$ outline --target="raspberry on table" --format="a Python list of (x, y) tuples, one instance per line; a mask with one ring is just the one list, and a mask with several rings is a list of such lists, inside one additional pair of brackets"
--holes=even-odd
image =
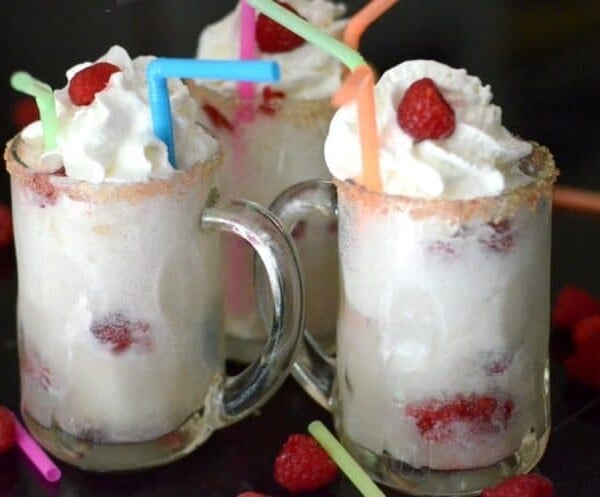
[(600, 391), (600, 314), (581, 319), (576, 325), (573, 332), (573, 339), (575, 350), (574, 354), (567, 358), (565, 362), (566, 371), (569, 377), (586, 386)]
[(150, 326), (149, 324), (141, 321), (133, 321), (129, 319), (121, 313), (113, 313), (102, 319), (94, 321), (91, 326), (90, 330), (97, 340), (101, 343), (108, 345), (113, 353), (117, 354), (122, 353), (129, 349), (134, 344), (148, 344), (148, 338), (147, 336)]
[(294, 434), (288, 437), (275, 461), (274, 478), (280, 485), (292, 492), (312, 491), (328, 485), (335, 479), (338, 473), (337, 466), (327, 453), (312, 437), (302, 434)]
[[(263, 14), (259, 14), (256, 23), (255, 33), (257, 45), (262, 52), (269, 53), (289, 52), (303, 45), (306, 41), (299, 36)], [(287, 3), (278, 1), (277, 3), (284, 8), (301, 17), (293, 7)]]
[(430, 78), (423, 78), (412, 83), (406, 91), (397, 109), (397, 121), (402, 130), (418, 142), (428, 139), (440, 139), (449, 137), (454, 132), (456, 124), (455, 111), (445, 99), (435, 82)]
[(11, 210), (9, 206), (5, 204), (0, 204), (0, 248), (3, 248), (11, 244), (13, 239), (13, 230)]
[(12, 122), (15, 128), (19, 130), (40, 119), (39, 111), (34, 98), (27, 96), (18, 99), (13, 105), (11, 114)]
[(113, 64), (106, 62), (98, 62), (83, 69), (74, 75), (69, 82), (68, 93), (73, 104), (80, 106), (85, 106), (92, 103), (97, 93), (105, 89), (113, 73), (122, 71), (121, 69)]
[(585, 290), (573, 285), (567, 285), (559, 293), (555, 301), (552, 311), (552, 326), (557, 329), (570, 330), (581, 320), (585, 318), (596, 314), (600, 314), (600, 300), (595, 297)]
[(538, 474), (529, 474), (525, 475), (520, 475), (509, 479), (492, 488), (484, 490), (481, 497), (555, 497), (555, 491), (552, 483), (549, 479)]
[(14, 418), (12, 412), (8, 409), (6, 407), (0, 406), (0, 454), (4, 454), (13, 448), (16, 442), (16, 430)]

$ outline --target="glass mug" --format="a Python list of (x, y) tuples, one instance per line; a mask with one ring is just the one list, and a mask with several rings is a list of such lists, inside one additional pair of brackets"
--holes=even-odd
[(533, 179), (531, 184), (495, 197), (451, 201), (418, 199), (372, 192), (349, 181), (302, 183), (284, 192), (270, 208), (289, 230), (309, 211), (338, 214), (341, 292), (337, 326), (337, 358), (327, 358), (307, 334), (293, 368), (293, 375), (314, 399), (332, 412), (337, 432), (344, 446), (375, 480), (412, 495), (473, 495), (505, 478), (531, 470), (545, 451), (550, 429), (548, 360), (551, 218), (551, 189), (557, 174), (551, 154), (537, 145), (533, 153), (519, 165)]
[[(266, 207), (285, 189), (301, 181), (329, 176), (322, 152), (325, 138), (334, 111), (328, 99), (299, 100), (287, 97), (283, 92), (265, 89), (252, 99), (241, 100), (235, 96), (226, 96), (188, 80), (188, 86), (203, 113), (210, 118), (206, 124), (218, 138), (224, 149), (224, 164), (220, 171), (222, 191), (237, 198), (247, 199)], [(307, 313), (305, 319), (315, 338), (326, 350), (331, 351), (335, 340), (335, 311), (338, 301), (332, 300), (331, 295), (338, 295), (337, 255), (335, 218), (327, 218), (311, 213), (292, 232), (303, 270)], [(223, 250), (226, 340), (228, 357), (243, 362), (254, 359), (266, 340), (266, 332), (255, 295), (253, 253), (244, 241), (227, 234), (223, 240)]]
[[(214, 430), (236, 422), (265, 402), (281, 385), (291, 365), (303, 325), (303, 291), (296, 253), (292, 242), (269, 212), (249, 202), (219, 200), (215, 181), (221, 162), (220, 156), (164, 179), (135, 184), (104, 183), (96, 185), (55, 174), (34, 173), (28, 166), (36, 156), (18, 136), (7, 147), (5, 157), (10, 177), (19, 287), (17, 308), (22, 414), (31, 433), (56, 457), (76, 466), (95, 471), (129, 470), (160, 465), (184, 456), (202, 443)], [(271, 335), (260, 356), (236, 377), (225, 377), (219, 231), (239, 235), (255, 248), (266, 268), (274, 308)]]

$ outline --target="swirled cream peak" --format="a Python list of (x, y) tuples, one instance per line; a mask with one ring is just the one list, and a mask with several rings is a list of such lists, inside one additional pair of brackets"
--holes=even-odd
[[(379, 162), (384, 193), (426, 198), (455, 199), (467, 199), (486, 196), (494, 196), (530, 182), (531, 178), (519, 170), (519, 161), (530, 154), (532, 149), (530, 144), (513, 136), (502, 124), (502, 110), (492, 103), (492, 93), (489, 86), (483, 86), (479, 78), (468, 75), (464, 69), (454, 69), (434, 61), (417, 60), (403, 63), (387, 71), (376, 84), (375, 91), (377, 121), (380, 143)], [(436, 83), (444, 98), (454, 109), (456, 121), (455, 131), (445, 139), (416, 141), (401, 129), (397, 120), (397, 109), (408, 87), (421, 78), (430, 78)], [(362, 172), (356, 103), (351, 103), (338, 110), (333, 118), (325, 145), (325, 159), (332, 174), (339, 179), (357, 179)]]
[[(154, 57), (144, 56), (132, 60), (123, 48), (115, 46), (97, 61), (112, 63), (121, 70), (112, 74), (106, 87), (97, 93), (91, 104), (79, 106), (74, 105), (69, 97), (68, 86), (54, 92), (59, 122), (58, 145), (55, 150), (42, 154), (37, 164), (31, 164), (41, 171), (51, 172), (63, 167), (68, 177), (94, 183), (107, 182), (140, 182), (169, 176), (174, 170), (169, 162), (166, 146), (154, 135), (151, 115), (147, 98), (146, 67)], [(174, 137), (178, 169), (185, 169), (214, 155), (218, 150), (218, 142), (196, 124), (197, 106), (193, 103), (186, 86), (179, 80), (170, 78), (168, 85), (173, 121)], [(21, 137), (33, 146), (41, 141), (41, 124), (37, 122), (24, 129)], [(92, 63), (87, 62), (75, 66), (67, 71), (68, 80)]]
[[(285, 92), (290, 98), (301, 99), (317, 99), (328, 98), (340, 87), (343, 67), (340, 62), (310, 43), (305, 43), (299, 47), (288, 52), (272, 53), (257, 53), (258, 58), (275, 61), (280, 65), (281, 77), (280, 82), (268, 84)], [(221, 20), (205, 28), (200, 35), (197, 50), (197, 57), (201, 59), (239, 59), (240, 19), (240, 4)], [(344, 5), (326, 0), (285, 0), (288, 4), (313, 25), (339, 39), (346, 24), (346, 20), (341, 19), (346, 10)], [(202, 80), (198, 82), (225, 95), (235, 92), (236, 83), (231, 81), (218, 82)]]

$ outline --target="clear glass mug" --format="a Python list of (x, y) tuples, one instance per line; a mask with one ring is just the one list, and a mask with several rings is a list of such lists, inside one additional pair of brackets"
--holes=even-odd
[[(295, 248), (276, 220), (265, 209), (248, 202), (219, 200), (216, 179), (221, 160), (220, 156), (164, 179), (135, 184), (104, 183), (96, 185), (53, 174), (34, 173), (28, 166), (37, 155), (18, 136), (7, 146), (5, 157), (11, 181), (13, 215), (18, 272), (18, 330), (22, 414), (31, 433), (56, 457), (76, 466), (95, 471), (131, 470), (164, 464), (184, 456), (202, 443), (214, 430), (235, 423), (269, 399), (286, 377), (303, 328), (303, 290)], [(259, 358), (234, 378), (224, 374), (223, 294), (220, 270), (220, 238), (223, 231), (246, 239), (264, 263), (274, 305), (272, 332)]]
[[(302, 100), (290, 98), (280, 91), (270, 89), (258, 90), (255, 99), (241, 100), (236, 96), (224, 96), (205, 86), (188, 81), (190, 92), (208, 119), (207, 125), (218, 138), (224, 149), (224, 161), (220, 179), (223, 192), (234, 197), (247, 199), (266, 207), (285, 189), (299, 182), (329, 176), (323, 157), (323, 146), (333, 112), (329, 99), (316, 99)], [(292, 233), (303, 269), (307, 312), (306, 321), (316, 339), (327, 351), (332, 351), (335, 340), (335, 310), (337, 306), (338, 287), (336, 235), (337, 229), (335, 217), (324, 217), (309, 212)], [(225, 325), (228, 357), (244, 362), (254, 359), (266, 340), (267, 332), (255, 298), (253, 251), (242, 239), (226, 235), (223, 242), (223, 268), (225, 299)]]
[(536, 146), (532, 155), (521, 163), (521, 169), (532, 177), (533, 183), (499, 196), (463, 201), (425, 200), (371, 192), (349, 181), (301, 183), (282, 194), (271, 208), (289, 230), (310, 210), (338, 214), (341, 292), (337, 326), (337, 358), (326, 357), (307, 334), (292, 372), (309, 394), (333, 414), (336, 430), (343, 444), (375, 480), (412, 495), (471, 495), (509, 476), (531, 470), (545, 451), (550, 429), (548, 360), (551, 217), (551, 189), (557, 173), (551, 155), (546, 149)]

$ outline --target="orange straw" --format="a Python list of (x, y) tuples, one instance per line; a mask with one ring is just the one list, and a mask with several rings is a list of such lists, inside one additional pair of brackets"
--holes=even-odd
[(348, 23), (344, 33), (343, 40), (346, 45), (357, 51), (363, 34), (370, 25), (394, 5), (399, 0), (372, 0), (352, 17)]
[(342, 86), (334, 95), (332, 101), (334, 106), (339, 107), (353, 100), (357, 100), (358, 112), (358, 124), (361, 147), (363, 167), (362, 176), (360, 183), (369, 189), (375, 191), (381, 191), (381, 183), (379, 167), (379, 145), (375, 109), (374, 84), (374, 73), (368, 65), (360, 65), (347, 77)]
[(591, 215), (600, 216), (600, 192), (593, 191), (564, 186), (557, 186), (554, 188), (553, 201), (553, 205), (556, 209)]

